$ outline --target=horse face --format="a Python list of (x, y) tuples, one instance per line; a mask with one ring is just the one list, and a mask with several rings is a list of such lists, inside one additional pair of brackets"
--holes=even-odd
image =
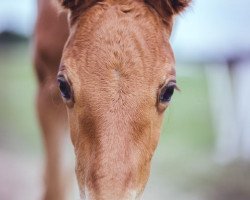
[(59, 85), (63, 99), (67, 106), (72, 141), (75, 149), (76, 159), (76, 173), (80, 190), (83, 198), (92, 199), (138, 199), (148, 179), (150, 168), (150, 162), (158, 141), (164, 111), (168, 106), (175, 87), (175, 61), (169, 41), (172, 25), (173, 12), (177, 12), (172, 6), (170, 10), (165, 10), (153, 1), (109, 1), (101, 2), (85, 1), (79, 4), (74, 1), (64, 1), (64, 5), (70, 9), (70, 36), (65, 46), (58, 75)]

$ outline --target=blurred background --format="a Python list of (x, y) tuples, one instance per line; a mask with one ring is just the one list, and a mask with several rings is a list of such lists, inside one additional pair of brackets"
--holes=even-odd
[[(166, 114), (159, 146), (153, 159), (151, 176), (144, 195), (144, 200), (250, 200), (250, 47), (250, 0), (233, 1), (223, 0), (195, 0), (190, 9), (177, 19), (171, 41), (177, 61), (177, 79), (181, 92), (175, 93), (172, 103)], [(0, 0), (0, 200), (29, 200), (40, 199), (42, 193), (43, 155), (43, 149), (42, 142), (34, 108), (34, 101), (36, 90), (36, 83), (32, 66), (32, 36), (36, 15), (36, 0), (22, 0), (22, 3), (15, 0)]]

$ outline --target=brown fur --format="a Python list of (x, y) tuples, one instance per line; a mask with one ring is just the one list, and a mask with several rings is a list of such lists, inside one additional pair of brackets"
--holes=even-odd
[[(174, 56), (169, 41), (172, 28), (173, 16), (183, 10), (189, 1), (179, 0), (172, 1), (130, 0), (109, 0), (97, 1), (66, 0), (60, 1), (64, 7), (68, 8), (71, 16), (70, 21), (70, 34), (64, 49), (58, 74), (64, 75), (69, 80), (74, 96), (74, 102), (67, 105), (67, 109), (72, 141), (75, 149), (76, 161), (76, 174), (82, 198), (88, 191), (88, 198), (92, 200), (133, 199), (139, 197), (145, 186), (149, 175), (151, 159), (158, 142), (161, 124), (165, 108), (159, 109), (158, 95), (161, 87), (171, 80), (175, 80)], [(55, 77), (55, 73), (58, 69), (61, 49), (67, 34), (67, 29), (65, 23), (65, 16), (56, 26), (54, 20), (51, 33), (44, 31), (45, 24), (41, 23), (46, 17), (40, 11), (36, 29), (36, 52), (35, 60), (40, 86), (38, 98), (38, 110), (45, 138), (45, 144), (48, 150), (48, 164), (47, 173), (53, 177), (47, 177), (52, 182), (47, 188), (47, 194), (46, 199), (63, 199), (63, 191), (58, 180), (61, 178), (50, 173), (57, 167), (49, 164), (54, 150), (49, 147), (51, 138), (56, 138), (54, 132), (58, 132), (60, 125), (66, 117), (61, 114), (65, 112), (60, 108), (57, 115), (55, 109), (61, 107), (61, 100), (58, 106), (53, 105), (46, 96), (49, 96), (49, 88), (56, 83), (47, 81), (49, 76)], [(53, 20), (59, 19), (54, 12), (50, 13)], [(54, 88), (53, 96), (57, 100), (58, 94)], [(134, 197), (130, 196), (130, 191), (136, 191)], [(54, 42), (46, 43), (49, 38)], [(46, 6), (46, 0), (40, 1)], [(51, 112), (48, 120), (47, 112)], [(58, 189), (53, 191), (53, 187)]]

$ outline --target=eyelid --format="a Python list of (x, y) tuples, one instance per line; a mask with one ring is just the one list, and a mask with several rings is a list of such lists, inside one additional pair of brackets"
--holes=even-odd
[(65, 75), (66, 73), (65, 72), (66, 70), (64, 68), (63, 70), (59, 70), (57, 74), (57, 77), (67, 77)]
[(175, 89), (179, 91), (180, 90), (176, 83), (176, 80), (169, 80), (171, 81), (166, 81), (159, 86), (159, 90), (160, 89), (166, 86), (174, 86)]
[(176, 80), (170, 80), (170, 81), (165, 84), (165, 85), (170, 86), (174, 86), (174, 89), (180, 92), (181, 91), (176, 82)]
[(178, 86), (176, 82), (176, 80), (172, 79), (172, 80), (164, 82), (164, 83), (160, 85), (159, 89), (160, 91), (163, 87), (168, 86), (173, 86), (176, 91), (181, 92), (181, 90)]
[(66, 80), (63, 74), (59, 74), (61, 75), (57, 75), (57, 79), (58, 81), (61, 80)]
[(72, 83), (70, 79), (68, 78), (67, 73), (64, 72), (67, 70), (60, 70), (57, 75), (57, 80), (62, 79), (66, 80), (69, 84), (72, 88)]

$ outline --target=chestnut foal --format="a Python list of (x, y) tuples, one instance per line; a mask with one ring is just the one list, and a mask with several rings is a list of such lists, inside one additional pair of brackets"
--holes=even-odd
[[(91, 200), (132, 200), (139, 199), (147, 182), (150, 170), (150, 162), (158, 142), (164, 110), (168, 107), (172, 95), (176, 87), (175, 66), (174, 56), (169, 41), (173, 23), (174, 17), (186, 8), (191, 1), (187, 0), (57, 0), (67, 14), (58, 14), (56, 9), (52, 6), (52, 0), (39, 0), (38, 9), (38, 16), (35, 33), (35, 64), (39, 85), (37, 100), (38, 115), (43, 133), (47, 159), (46, 178), (46, 190), (44, 200), (62, 200), (66, 198), (67, 176), (60, 163), (61, 153), (60, 149), (64, 148), (62, 141), (65, 135), (62, 131), (66, 129), (68, 123), (76, 157), (75, 168), (81, 198)], [(68, 25), (66, 19), (68, 15)]]

